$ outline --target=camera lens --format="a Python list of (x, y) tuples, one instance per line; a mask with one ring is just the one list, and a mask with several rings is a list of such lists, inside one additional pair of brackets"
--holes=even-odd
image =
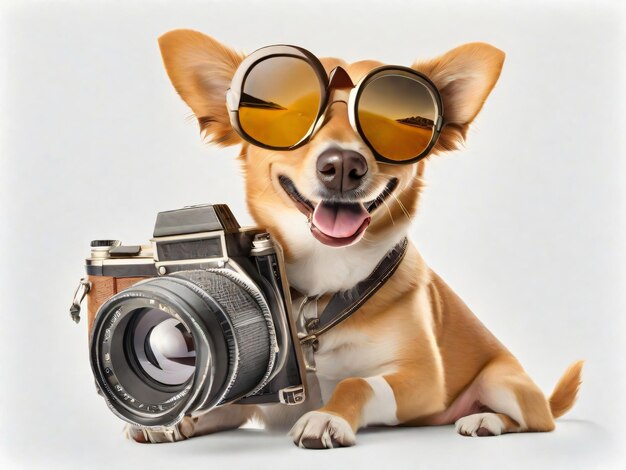
[(162, 310), (154, 309), (141, 309), (137, 312), (131, 332), (131, 347), (129, 353), (133, 355), (141, 370), (150, 378), (165, 385), (181, 385), (191, 378), (195, 369), (196, 357), (195, 346), (191, 332), (183, 323)]
[(113, 412), (128, 422), (145, 426), (170, 426), (180, 421), (184, 415), (211, 408), (255, 393), (263, 388), (272, 374), (278, 351), (272, 318), (264, 295), (250, 279), (228, 269), (210, 269), (185, 271), (142, 281), (116, 294), (101, 306), (94, 321), (90, 346), (90, 360), (95, 379)]

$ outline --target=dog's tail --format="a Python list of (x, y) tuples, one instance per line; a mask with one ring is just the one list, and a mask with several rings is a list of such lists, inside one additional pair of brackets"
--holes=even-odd
[(573, 406), (577, 398), (577, 394), (582, 383), (581, 374), (584, 362), (582, 359), (570, 365), (558, 382), (549, 400), (550, 407), (552, 414), (555, 419), (567, 413)]

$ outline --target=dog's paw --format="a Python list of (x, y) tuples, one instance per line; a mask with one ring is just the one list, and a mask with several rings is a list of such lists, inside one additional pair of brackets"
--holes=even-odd
[(324, 449), (338, 447), (346, 447), (356, 445), (356, 437), (349, 423), (344, 419), (336, 415), (324, 412), (316, 411), (312, 411), (304, 415), (298, 420), (289, 433), (296, 445), (302, 448), (317, 449)]
[(192, 418), (188, 417), (184, 417), (182, 421), (176, 425), (171, 427), (149, 428), (144, 428), (127, 424), (124, 429), (124, 436), (129, 439), (139, 443), (158, 443), (177, 442), (193, 436), (194, 430), (194, 422)]
[(458, 419), (455, 424), (455, 429), (457, 433), (466, 436), (479, 437), (501, 435), (504, 428), (504, 424), (500, 418), (494, 413), (477, 413)]

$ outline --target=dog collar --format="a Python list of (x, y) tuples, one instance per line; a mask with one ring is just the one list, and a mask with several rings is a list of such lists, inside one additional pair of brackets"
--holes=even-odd
[(381, 260), (368, 277), (358, 283), (351, 289), (339, 292), (333, 295), (321, 314), (317, 315), (317, 303), (319, 296), (303, 298), (298, 308), (298, 330), (301, 345), (311, 345), (316, 351), (318, 343), (318, 337), (351, 316), (380, 289), (396, 270), (406, 253), (408, 242), (407, 238), (403, 238), (400, 242), (391, 249)]

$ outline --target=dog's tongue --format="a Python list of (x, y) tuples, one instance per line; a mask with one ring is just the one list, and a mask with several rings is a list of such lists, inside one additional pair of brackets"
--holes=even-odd
[(320, 202), (314, 210), (312, 221), (317, 228), (326, 235), (335, 238), (347, 238), (356, 234), (366, 220), (370, 219), (370, 215), (362, 203), (342, 203)]

